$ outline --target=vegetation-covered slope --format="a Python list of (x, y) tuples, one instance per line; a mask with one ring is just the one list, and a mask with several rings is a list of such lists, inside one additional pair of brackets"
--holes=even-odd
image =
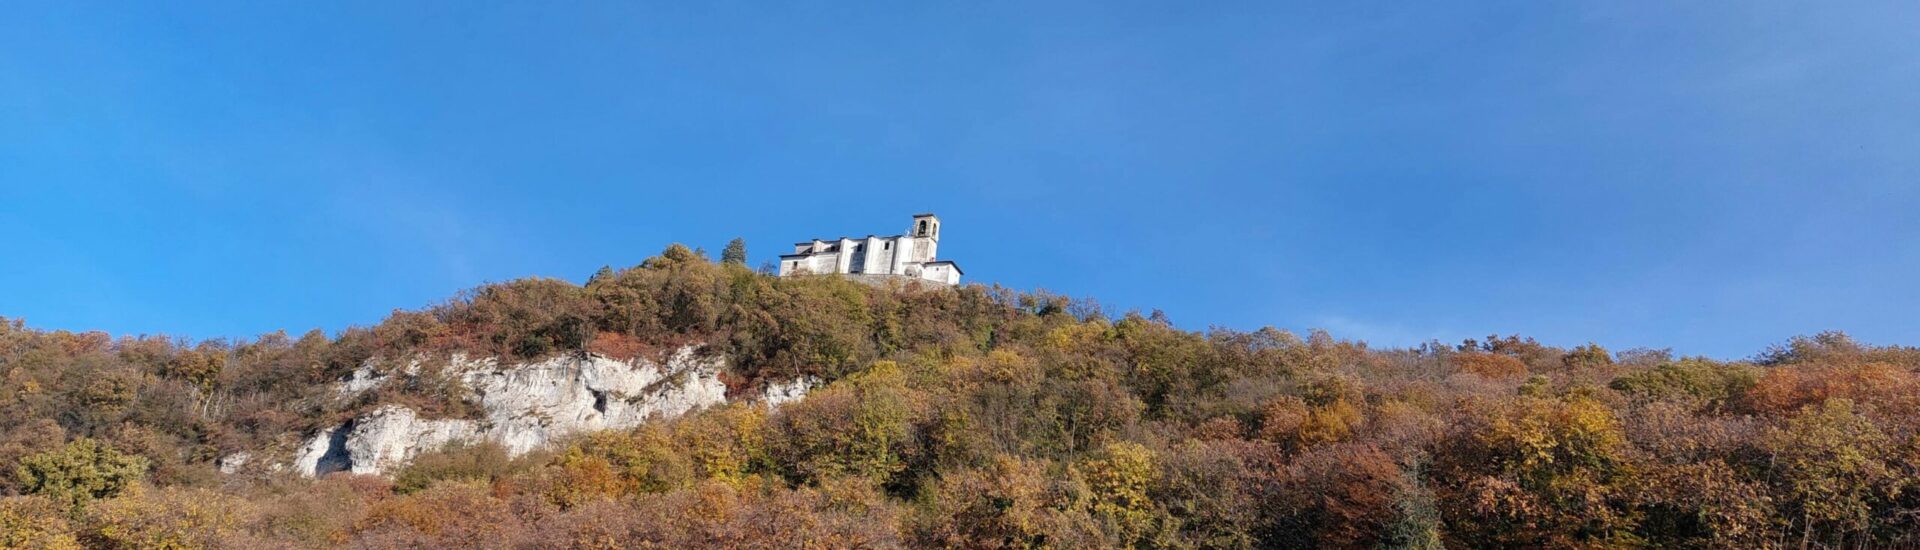
[[(598, 273), (584, 286), (542, 278), (485, 286), (423, 311), (399, 311), (372, 329), (201, 343), (34, 330), (17, 321), (0, 323), (0, 492), (0, 547), (477, 547), (481, 548), (790, 547), (1660, 547), (1877, 546), (1920, 542), (1920, 349), (1863, 347), (1836, 333), (1795, 339), (1748, 362), (1727, 363), (1646, 350), (1558, 349), (1515, 337), (1383, 351), (1316, 332), (1304, 339), (1278, 330), (1187, 332), (1153, 317), (1108, 315), (1092, 302), (976, 286), (953, 289), (878, 288), (829, 277), (777, 279), (675, 247), (633, 269)], [(727, 384), (744, 396), (767, 382), (812, 375), (830, 383), (776, 410), (742, 402), (624, 432), (592, 434), (557, 449), (509, 460), (497, 446), (450, 449), (421, 457), (391, 480), (340, 475), (312, 481), (285, 474), (220, 475), (214, 461), (235, 452), (272, 449), (371, 405), (399, 402), (441, 417), (472, 414), (457, 378), (425, 375), (342, 404), (328, 398), (339, 378), (366, 361), (468, 352), (523, 360), (564, 353), (647, 354), (700, 343), (734, 363)]]

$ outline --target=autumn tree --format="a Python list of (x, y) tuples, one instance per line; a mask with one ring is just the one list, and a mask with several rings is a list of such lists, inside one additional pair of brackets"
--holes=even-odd
[(227, 357), (218, 350), (196, 350), (182, 351), (166, 362), (163, 374), (183, 380), (203, 391), (210, 390), (224, 368)]
[(1408, 481), (1395, 461), (1379, 449), (1366, 444), (1340, 444), (1306, 452), (1276, 471), (1263, 507), (1270, 520), (1263, 530), (1268, 540), (1296, 547), (1331, 547), (1354, 548), (1379, 546), (1399, 518), (1398, 499), (1410, 489), (1401, 486)]
[(1568, 369), (1587, 370), (1609, 366), (1614, 363), (1610, 353), (1604, 348), (1593, 342), (1570, 349), (1562, 358), (1562, 362)]
[(1461, 352), (1452, 356), (1449, 361), (1456, 371), (1496, 379), (1519, 378), (1528, 374), (1528, 365), (1523, 361), (1513, 356), (1486, 352)]
[(1520, 398), (1500, 404), (1485, 417), (1473, 419), (1442, 454), (1441, 473), (1450, 483), (1443, 498), (1449, 501), (1443, 509), (1454, 543), (1470, 546), (1489, 545), (1564, 546), (1619, 543), (1631, 539), (1635, 519), (1627, 491), (1636, 470), (1629, 457), (1629, 444), (1613, 411), (1594, 399), (1576, 396), (1563, 399)]
[(658, 493), (682, 487), (692, 481), (692, 468), (685, 456), (675, 449), (669, 435), (660, 425), (650, 425), (631, 433), (605, 432), (592, 434), (566, 449), (554, 462), (555, 481), (548, 490), (550, 499), (556, 504), (568, 507), (578, 506), (595, 501), (647, 493)]
[(452, 445), (415, 456), (406, 466), (394, 474), (394, 490), (401, 493), (409, 493), (427, 488), (436, 483), (445, 481), (490, 482), (529, 468), (526, 463), (513, 461), (504, 446), (490, 441), (471, 445)]
[(1889, 494), (1890, 471), (1884, 459), (1889, 443), (1887, 435), (1869, 420), (1856, 412), (1854, 402), (1844, 399), (1830, 399), (1822, 403), (1805, 407), (1783, 426), (1768, 432), (1759, 443), (1772, 456), (1770, 463), (1788, 499), (1786, 503), (1795, 513), (1803, 547), (1820, 531), (1836, 539), (1863, 532), (1871, 525), (1875, 502)]
[(1042, 464), (1002, 454), (984, 468), (967, 468), (945, 473), (934, 488), (930, 502), (931, 512), (936, 520), (924, 530), (923, 541), (930, 546), (969, 548), (1029, 548), (1043, 546), (1050, 536), (1049, 524), (1053, 521), (1058, 503), (1053, 496)]
[[(1094, 300), (980, 285), (953, 288), (870, 285), (833, 277), (782, 278), (735, 267), (731, 249), (717, 262), (677, 244), (635, 266), (603, 268), (582, 285), (548, 278), (483, 285), (423, 310), (397, 310), (376, 326), (218, 342), (30, 329), (17, 320), (0, 319), (0, 479), (0, 518), (0, 547), (422, 548), (645, 548), (1146, 547), (1191, 548), (1375, 547), (1909, 547), (1920, 537), (1920, 348), (1866, 345), (1836, 332), (1794, 339), (1747, 362), (1675, 357), (1671, 350), (1556, 348), (1518, 335), (1404, 349), (1274, 329), (1183, 331), (1158, 315), (1110, 314)], [(426, 451), (387, 478), (338, 474), (312, 481), (284, 480), (257, 467), (221, 475), (215, 462), (240, 452), (282, 454), (295, 438), (388, 404), (409, 407), (425, 418), (478, 418), (479, 404), (453, 354), (509, 366), (572, 353), (639, 359), (681, 349), (722, 362), (728, 403), (620, 430), (571, 435), (556, 448), (515, 457), (493, 444)], [(391, 377), (378, 388), (346, 397), (337, 383), (360, 367)]]
[(60, 503), (41, 497), (0, 497), (0, 548), (27, 550), (81, 550), (81, 546), (70, 524), (68, 517), (70, 510)]
[(805, 400), (783, 407), (767, 424), (771, 455), (787, 468), (791, 478), (800, 481), (815, 481), (836, 476), (856, 476), (879, 482), (887, 481), (906, 468), (909, 453), (914, 453), (915, 424), (923, 412), (905, 383), (904, 374), (896, 363), (884, 361), (831, 386), (814, 392)]
[(245, 503), (231, 496), (210, 489), (172, 488), (155, 489), (137, 486), (114, 498), (100, 501), (87, 512), (87, 537), (105, 549), (184, 549), (217, 548), (227, 546), (228, 538), (237, 534), (247, 512)]
[(1774, 499), (1765, 483), (1746, 477), (1733, 465), (1723, 460), (1710, 459), (1678, 464), (1654, 465), (1645, 471), (1645, 482), (1637, 498), (1644, 516), (1637, 530), (1645, 542), (1655, 547), (1761, 548), (1777, 542), (1780, 524)]
[(1164, 537), (1169, 536), (1175, 527), (1174, 520), (1159, 503), (1151, 498), (1148, 492), (1159, 480), (1156, 452), (1135, 442), (1114, 442), (1105, 446), (1095, 455), (1075, 466), (1087, 485), (1087, 507), (1118, 545), (1132, 547), (1165, 545)]
[(496, 496), (484, 484), (451, 482), (436, 485), (423, 491), (380, 501), (373, 505), (359, 525), (354, 548), (509, 548), (515, 538), (525, 531), (524, 521), (515, 514), (507, 501)]

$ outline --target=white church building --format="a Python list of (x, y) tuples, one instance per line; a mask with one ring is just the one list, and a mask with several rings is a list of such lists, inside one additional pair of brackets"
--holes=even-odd
[(958, 284), (962, 272), (955, 262), (936, 259), (940, 230), (940, 219), (929, 213), (914, 216), (908, 234), (881, 237), (870, 235), (863, 238), (842, 237), (834, 241), (815, 239), (811, 241), (796, 243), (794, 253), (781, 256), (778, 268), (779, 276), (810, 274), (832, 274), (903, 277), (951, 285)]

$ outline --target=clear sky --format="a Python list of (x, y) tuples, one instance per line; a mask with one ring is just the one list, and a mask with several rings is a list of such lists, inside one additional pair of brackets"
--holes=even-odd
[(1389, 346), (1518, 332), (1560, 346), (1587, 342), (1740, 358), (1793, 335), (1838, 328), (1870, 342), (1920, 344), (1920, 3), (1908, 2), (1520, 2), (881, 2), (732, 3), (444, 2), (10, 2), (0, 17), (0, 313), (43, 328), (226, 337), (375, 323), (394, 308), (418, 308), (480, 283), (536, 275), (580, 281), (601, 265), (630, 266), (675, 241), (715, 250), (742, 235), (757, 266), (799, 239), (903, 232), (911, 213), (934, 210), (945, 220), (941, 256), (961, 262), (969, 280), (1094, 297), (1116, 310), (1162, 308), (1181, 327), (1316, 328)]

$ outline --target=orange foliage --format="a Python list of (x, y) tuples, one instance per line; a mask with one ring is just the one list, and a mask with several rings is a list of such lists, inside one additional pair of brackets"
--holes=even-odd
[(1909, 371), (1883, 363), (1833, 365), (1829, 364), (1795, 365), (1770, 369), (1747, 394), (1747, 405), (1757, 412), (1786, 413), (1833, 398), (1845, 398), (1863, 404), (1897, 408), (1901, 410), (1913, 410), (1920, 395), (1920, 377)]
[(1217, 417), (1203, 422), (1194, 428), (1194, 438), (1204, 440), (1228, 440), (1240, 438), (1244, 430), (1240, 422), (1232, 417)]
[(629, 359), (642, 356), (655, 349), (636, 336), (619, 332), (602, 331), (597, 333), (588, 345), (588, 351), (617, 359)]
[(1298, 397), (1285, 396), (1269, 404), (1263, 412), (1263, 422), (1256, 436), (1261, 439), (1281, 444), (1284, 448), (1297, 449), (1319, 444), (1346, 440), (1365, 419), (1364, 412), (1343, 398), (1337, 398), (1321, 406), (1310, 406)]
[(1279, 443), (1290, 442), (1305, 422), (1309, 411), (1304, 401), (1296, 397), (1284, 396), (1267, 405), (1263, 411), (1261, 426), (1257, 435), (1259, 439)]
[(1478, 352), (1464, 352), (1451, 355), (1449, 362), (1455, 371), (1473, 374), (1486, 378), (1497, 379), (1519, 378), (1528, 375), (1527, 363), (1519, 359), (1508, 355)]
[(485, 484), (449, 482), (409, 495), (387, 499), (375, 504), (361, 523), (361, 547), (380, 548), (421, 548), (430, 547), (491, 548), (500, 546), (523, 528), (507, 502), (494, 496)]
[(940, 514), (951, 519), (934, 526), (927, 535), (926, 543), (948, 547), (986, 548), (1029, 545), (1045, 539), (1050, 504), (1046, 489), (1046, 474), (1039, 464), (1004, 455), (995, 457), (988, 468), (960, 470), (941, 479), (933, 501)]

